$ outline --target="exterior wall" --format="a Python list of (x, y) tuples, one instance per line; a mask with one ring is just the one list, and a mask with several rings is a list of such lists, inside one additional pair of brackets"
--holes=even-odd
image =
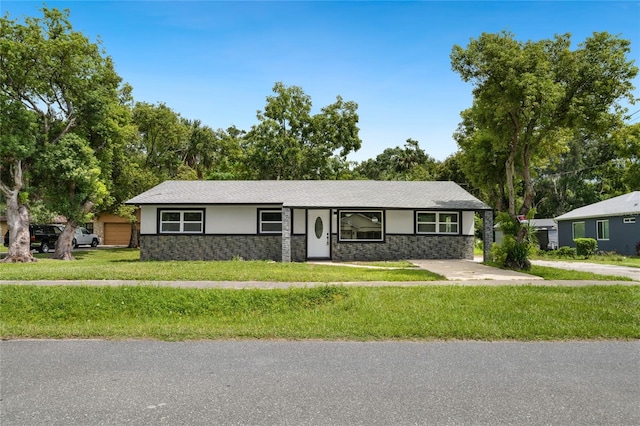
[(413, 210), (387, 210), (385, 213), (385, 218), (386, 222), (385, 227), (385, 232), (389, 234), (413, 234), (415, 226), (414, 224), (415, 220), (415, 214)]
[[(577, 222), (585, 222), (585, 238), (592, 238), (597, 240), (598, 248), (598, 251), (611, 252), (615, 251), (620, 254), (627, 255), (635, 255), (635, 247), (640, 238), (640, 214), (633, 215), (569, 220), (558, 221), (558, 242), (560, 247), (564, 246), (575, 247), (575, 243), (573, 240), (572, 223)], [(609, 220), (609, 240), (598, 240), (597, 239), (597, 227), (596, 222), (600, 220)], [(635, 218), (635, 223), (623, 223), (624, 218)]]
[(473, 259), (474, 236), (418, 235), (387, 235), (385, 242), (339, 242), (336, 234), (332, 236), (332, 259), (339, 261), (357, 260), (363, 261), (418, 259)]
[(304, 209), (293, 209), (293, 225), (292, 234), (306, 234), (306, 214)]
[[(237, 258), (281, 261), (287, 259), (294, 261), (305, 261), (307, 257), (306, 216), (305, 209), (291, 209), (292, 217), (291, 230), (283, 245), (283, 237), (279, 235), (257, 235), (257, 211), (261, 208), (274, 208), (274, 206), (206, 206), (205, 213), (205, 234), (195, 235), (157, 234), (157, 208), (180, 208), (157, 205), (150, 205), (141, 207), (142, 222), (140, 240), (141, 260), (225, 260)], [(331, 258), (335, 260), (389, 260), (412, 259), (473, 259), (473, 212), (461, 212), (461, 235), (415, 235), (415, 210), (386, 210), (385, 215), (385, 236), (383, 242), (338, 242), (336, 215), (332, 215)], [(187, 208), (204, 208), (205, 206), (188, 206)]]
[(471, 211), (463, 211), (461, 217), (462, 222), (462, 226), (461, 231), (463, 235), (474, 235), (475, 225), (475, 212)]
[(236, 258), (241, 258), (245, 260), (268, 260), (281, 261), (282, 240), (280, 235), (226, 235), (222, 236), (210, 235), (140, 235), (140, 246), (141, 260), (145, 261), (152, 260), (230, 260)]

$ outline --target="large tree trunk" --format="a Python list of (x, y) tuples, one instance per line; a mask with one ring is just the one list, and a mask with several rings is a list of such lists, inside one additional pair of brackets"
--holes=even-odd
[(23, 185), (21, 164), (18, 160), (12, 169), (14, 185), (12, 189), (0, 182), (0, 189), (5, 196), (7, 208), (6, 212), (9, 231), (9, 245), (8, 254), (0, 261), (16, 263), (21, 262), (34, 262), (38, 260), (31, 254), (31, 245), (29, 227), (29, 212), (27, 206), (19, 203), (19, 192)]
[[(78, 225), (77, 220), (72, 219), (67, 222), (63, 232), (60, 235), (57, 241), (55, 251), (51, 258), (61, 260), (75, 260), (75, 259), (72, 253), (73, 245), (73, 240), (75, 235), (75, 231)], [(88, 213), (93, 207), (93, 203), (89, 201), (84, 203), (82, 211), (83, 215)]]
[(128, 248), (139, 248), (139, 242), (137, 226), (137, 220), (136, 222), (135, 220), (131, 222), (131, 234), (129, 243)]
[(75, 231), (78, 225), (75, 220), (69, 220), (66, 225), (63, 231), (59, 236), (55, 246), (55, 251), (53, 255), (52, 254), (52, 259), (63, 260), (75, 260), (75, 259), (72, 253), (73, 247), (73, 240), (75, 235)]
[(10, 262), (14, 263), (23, 262), (35, 262), (38, 260), (31, 254), (29, 224), (29, 213), (26, 205), (18, 205), (17, 200), (11, 200), (7, 198), (7, 221), (9, 229), (9, 247), (7, 256), (0, 261), (3, 262)]

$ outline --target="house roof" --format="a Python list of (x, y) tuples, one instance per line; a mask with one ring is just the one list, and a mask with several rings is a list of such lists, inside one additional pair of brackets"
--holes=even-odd
[(546, 218), (542, 218), (540, 219), (531, 219), (530, 222), (530, 226), (537, 229), (557, 229), (557, 225), (554, 219)]
[(438, 209), (487, 210), (491, 208), (467, 192), (454, 182), (434, 181), (411, 181), (323, 180), (294, 181), (282, 180), (261, 181), (166, 181), (147, 191), (127, 201), (127, 204), (143, 205), (148, 204), (276, 204), (289, 207), (360, 208), (421, 208)]
[(615, 197), (579, 208), (573, 210), (555, 218), (556, 221), (602, 217), (611, 216), (635, 215), (640, 214), (640, 191), (636, 191), (630, 193)]

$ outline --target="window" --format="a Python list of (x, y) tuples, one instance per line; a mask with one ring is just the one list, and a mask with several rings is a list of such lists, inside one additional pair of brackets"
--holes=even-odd
[(383, 241), (383, 211), (339, 211), (340, 232), (339, 237), (340, 241)]
[(204, 229), (204, 212), (201, 210), (164, 210), (160, 212), (160, 233), (203, 233)]
[(573, 240), (577, 239), (578, 238), (585, 238), (585, 222), (573, 222), (572, 224)]
[(282, 231), (282, 210), (259, 210), (259, 232), (263, 234), (280, 234)]
[(600, 240), (609, 240), (609, 221), (607, 220), (598, 220), (597, 222), (596, 220), (597, 235), (597, 239)]
[(623, 219), (623, 223), (628, 224), (634, 224), (636, 222), (635, 217), (628, 217)]
[(456, 212), (417, 212), (416, 218), (417, 228), (417, 233), (422, 234), (459, 234), (459, 214)]

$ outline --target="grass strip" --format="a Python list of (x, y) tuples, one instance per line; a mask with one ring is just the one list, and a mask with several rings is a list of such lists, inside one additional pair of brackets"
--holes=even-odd
[(633, 281), (631, 278), (624, 276), (606, 275), (583, 271), (570, 270), (553, 267), (542, 266), (536, 265), (532, 265), (530, 270), (525, 272), (529, 274), (541, 277), (546, 280), (582, 280), (589, 281), (593, 280), (602, 281)]
[(89, 338), (182, 340), (243, 338), (264, 339), (389, 340), (437, 340), (458, 339), (527, 341), (577, 339), (640, 339), (640, 286), (541, 287), (537, 286), (475, 287), (442, 286), (432, 287), (354, 287), (332, 286), (270, 290), (187, 289), (147, 286), (99, 287), (89, 286), (42, 286), (0, 286), (1, 333), (3, 338)]
[(442, 276), (425, 270), (417, 269), (407, 262), (407, 268), (395, 269), (375, 269), (333, 265), (323, 265), (304, 263), (286, 263), (267, 261), (139, 261), (139, 249), (113, 249), (109, 250), (91, 250), (74, 252), (77, 261), (62, 261), (50, 259), (50, 255), (36, 255), (38, 262), (22, 264), (0, 263), (0, 280), (110, 280), (171, 281), (175, 280), (303, 282), (342, 282), (365, 281), (423, 281), (444, 280)]

